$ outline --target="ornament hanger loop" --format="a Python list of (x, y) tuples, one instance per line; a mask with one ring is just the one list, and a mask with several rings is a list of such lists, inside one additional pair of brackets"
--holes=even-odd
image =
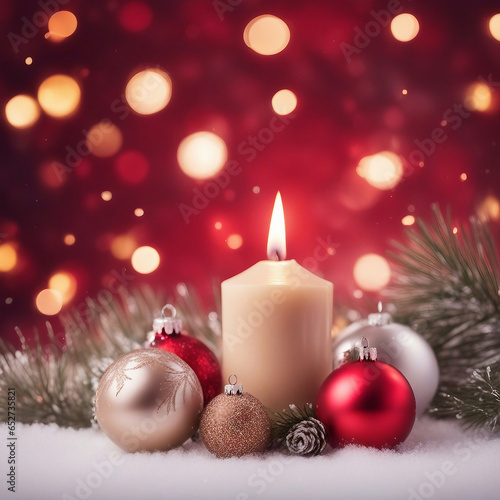
[[(231, 374), (228, 378), (228, 383), (224, 388), (224, 393), (227, 395), (239, 395), (243, 394), (243, 389), (241, 384), (237, 384), (237, 377), (235, 374)], [(232, 381), (233, 377), (234, 379), (234, 384)]]
[[(170, 304), (167, 304), (162, 307), (161, 312), (161, 317), (154, 319), (153, 324), (153, 329), (156, 334), (163, 335), (180, 334), (182, 327), (182, 320), (176, 317), (176, 310), (174, 306)], [(170, 311), (171, 315), (167, 316), (166, 317), (165, 313), (166, 308)]]
[(170, 304), (167, 304), (163, 306), (161, 310), (161, 314), (162, 318), (165, 318), (165, 309), (170, 309), (168, 310), (172, 313), (171, 314), (170, 318), (175, 318), (176, 316), (176, 310), (174, 306)]
[(356, 348), (359, 356), (359, 360), (363, 362), (366, 361), (377, 361), (377, 349), (374, 347), (369, 347), (368, 339), (364, 336), (361, 341), (361, 347)]

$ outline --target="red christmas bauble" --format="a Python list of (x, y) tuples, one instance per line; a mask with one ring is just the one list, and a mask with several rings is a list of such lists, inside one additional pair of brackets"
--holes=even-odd
[(199, 380), (203, 391), (204, 407), (215, 397), (221, 393), (222, 385), (222, 379), (220, 366), (216, 357), (210, 349), (202, 342), (194, 337), (174, 332), (170, 334), (157, 333), (151, 345), (152, 347), (156, 347), (175, 354), (183, 360), (193, 369)]
[(317, 418), (325, 425), (330, 445), (335, 448), (351, 444), (355, 444), (378, 448), (393, 448), (405, 440), (412, 428), (415, 420), (416, 405), (414, 394), (407, 380), (397, 369), (386, 363), (379, 361), (355, 361), (346, 364), (333, 371), (321, 386), (315, 409)]

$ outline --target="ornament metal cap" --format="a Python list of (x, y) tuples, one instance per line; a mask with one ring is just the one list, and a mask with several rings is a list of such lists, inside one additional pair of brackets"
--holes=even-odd
[(377, 361), (377, 349), (374, 347), (368, 347), (368, 341), (366, 337), (363, 337), (362, 342), (362, 347), (356, 347), (359, 357), (359, 361), (363, 362), (366, 361)]
[[(169, 335), (174, 334), (178, 334), (181, 332), (183, 324), (181, 318), (176, 318), (176, 310), (174, 306), (170, 304), (166, 304), (161, 310), (161, 318), (155, 318), (153, 322), (153, 330), (156, 334), (160, 334), (165, 333)], [(171, 316), (165, 316), (165, 309), (169, 309), (171, 313)]]
[[(233, 374), (228, 377), (228, 380), (229, 384), (225, 385), (224, 391), (225, 395), (239, 395), (243, 394), (243, 389), (242, 384), (237, 384), (237, 379), (236, 375)], [(234, 377), (234, 382), (231, 382), (232, 377)]]
[(382, 313), (382, 303), (380, 300), (378, 303), (378, 313), (373, 313), (368, 315), (368, 324), (371, 326), (381, 326), (389, 324), (392, 322), (392, 316), (388, 313)]

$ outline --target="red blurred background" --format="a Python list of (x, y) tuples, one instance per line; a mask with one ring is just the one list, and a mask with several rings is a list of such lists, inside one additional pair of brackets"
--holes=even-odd
[[(130, 288), (145, 283), (171, 291), (179, 281), (195, 285), (210, 306), (213, 282), (220, 282), (266, 257), (267, 234), (276, 191), (282, 192), (287, 228), (288, 256), (335, 283), (337, 301), (352, 304), (377, 295), (379, 285), (364, 287), (354, 279), (353, 270), (358, 259), (369, 252), (385, 256), (390, 239), (403, 239), (403, 217), (429, 217), (432, 202), (451, 209), (456, 224), (474, 214), (490, 221), (496, 235), (500, 216), (498, 146), (500, 127), (500, 43), (490, 31), (489, 19), (500, 11), (499, 2), (337, 1), (147, 1), (55, 0), (20, 2), (3, 0), (0, 14), (2, 36), (0, 91), (2, 107), (0, 173), (0, 334), (10, 337), (16, 324), (28, 335), (32, 327), (58, 316), (42, 314), (35, 303), (40, 290), (58, 288), (65, 302), (62, 313), (122, 281)], [(177, 156), (179, 145), (190, 133), (210, 131), (225, 141), (228, 165), (214, 179), (195, 179), (181, 171)], [(131, 77), (146, 68), (160, 69), (171, 77), (172, 95), (166, 107), (146, 116), (131, 109), (124, 92)], [(245, 28), (257, 15), (275, 15), (287, 25), (291, 38), (284, 49), (273, 55), (262, 55), (244, 43)], [(82, 91), (75, 112), (59, 117), (51, 115), (51, 104), (38, 104), (40, 84), (55, 74), (69, 75)], [(363, 158), (385, 151), (393, 153), (402, 170), (389, 190), (371, 186), (358, 166)], [(68, 151), (84, 150), (87, 131), (104, 120), (117, 126), (118, 142), (105, 154), (83, 154), (73, 164)], [(16, 95), (31, 95), (40, 114), (34, 123), (19, 129), (6, 112), (7, 103)], [(396, 39), (388, 21), (400, 13), (412, 13), (420, 24), (416, 37), (406, 43)], [(144, 275), (131, 264), (132, 252), (143, 245), (155, 248), (161, 261), (156, 269)], [(298, 99), (295, 111), (280, 118), (272, 106), (272, 96), (281, 89), (290, 89)], [(66, 25), (51, 29), (47, 22), (55, 9), (72, 12), (78, 24), (73, 34), (61, 37)], [(53, 107), (63, 99), (56, 95)], [(200, 199), (204, 190), (211, 198)]]

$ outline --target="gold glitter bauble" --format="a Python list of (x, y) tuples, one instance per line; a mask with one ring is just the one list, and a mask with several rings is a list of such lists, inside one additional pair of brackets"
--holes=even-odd
[(95, 412), (100, 426), (110, 439), (123, 449), (130, 452), (160, 450), (165, 451), (181, 445), (197, 430), (203, 405), (203, 396), (201, 386), (193, 370), (175, 354), (158, 349), (148, 348), (130, 352), (119, 357), (104, 373), (99, 383), (96, 395)]
[(209, 403), (202, 414), (200, 425), (200, 433), (203, 441), (208, 450), (219, 458), (238, 457), (246, 454), (263, 452), (269, 443), (271, 431), (271, 422), (267, 411), (260, 401), (249, 393), (241, 394), (220, 394)]

